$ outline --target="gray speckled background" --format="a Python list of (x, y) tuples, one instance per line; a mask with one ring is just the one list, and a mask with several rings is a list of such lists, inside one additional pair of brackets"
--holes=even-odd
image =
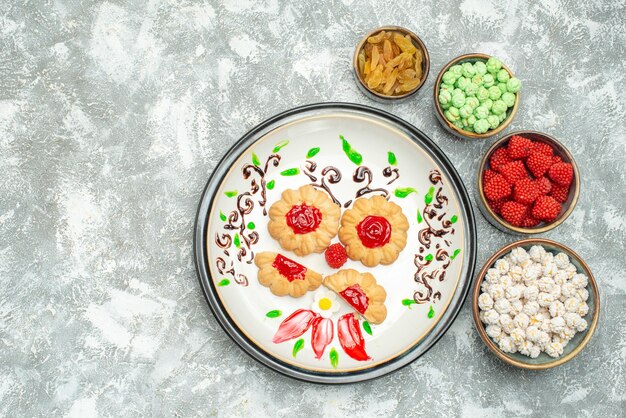
[[(207, 415), (238, 416), (360, 415), (491, 416), (618, 416), (626, 407), (626, 244), (625, 84), (626, 6), (624, 1), (441, 1), (301, 3), (272, 0), (99, 2), (60, 0), (56, 1), (3, 1), (0, 6), (0, 414), (5, 416), (64, 415), (74, 416)], [(520, 111), (510, 129), (536, 129), (555, 135), (569, 147), (579, 162), (583, 180), (580, 202), (568, 222), (546, 235), (571, 246), (586, 258), (601, 284), (602, 299), (601, 321), (594, 339), (576, 360), (556, 369), (536, 374), (507, 367), (488, 352), (474, 330), (468, 302), (447, 335), (429, 352), (406, 369), (370, 383), (339, 387), (304, 384), (279, 375), (255, 363), (227, 338), (209, 311), (197, 281), (192, 254), (192, 231), (196, 206), (206, 180), (222, 154), (245, 131), (267, 117), (294, 106), (318, 101), (351, 101), (380, 107), (407, 119), (433, 138), (452, 160), (473, 196), (476, 164), (490, 143), (455, 140), (436, 123), (430, 96), (435, 73), (452, 57), (473, 50), (499, 55), (525, 83)], [(375, 105), (358, 91), (349, 68), (353, 47), (363, 33), (382, 24), (398, 24), (414, 29), (426, 42), (433, 62), (430, 77), (418, 96), (402, 105)], [(494, 250), (515, 238), (496, 231), (477, 212), (480, 266)]]

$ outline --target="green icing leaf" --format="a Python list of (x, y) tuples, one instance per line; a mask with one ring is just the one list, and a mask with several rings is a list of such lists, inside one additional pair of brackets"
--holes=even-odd
[(424, 220), (423, 219), (420, 211), (418, 209), (417, 214), (417, 222), (420, 223)]
[(226, 286), (230, 284), (230, 280), (225, 278), (221, 280), (217, 285), (221, 287)]
[(453, 215), (450, 220), (450, 223), (453, 224), (457, 222), (458, 220), (458, 219), (457, 215)]
[(317, 154), (319, 153), (320, 149), (319, 147), (314, 147), (316, 148), (311, 148), (307, 153), (306, 158), (311, 158)]
[(425, 196), (424, 200), (427, 205), (428, 205), (432, 202), (434, 195), (435, 188), (431, 186), (428, 192)]
[(402, 303), (402, 305), (409, 307), (412, 305), (418, 303), (413, 299), (403, 299), (401, 303)]
[(363, 321), (362, 325), (363, 327), (363, 328), (367, 334), (372, 335), (372, 332), (371, 327), (368, 321)]
[(254, 165), (258, 167), (259, 166), (261, 165), (260, 161), (257, 155), (253, 152), (252, 153), (252, 161)]
[(390, 151), (388, 153), (388, 163), (393, 166), (397, 165), (397, 159), (394, 153)]
[(270, 190), (272, 190), (273, 189), (275, 185), (275, 181), (274, 180), (271, 180), (267, 183), (266, 188)]
[(292, 176), (296, 175), (300, 173), (300, 169), (298, 168), (289, 168), (291, 169), (287, 169), (281, 172), (280, 175), (285, 176)]
[(452, 255), (450, 257), (451, 260), (454, 260), (458, 254), (459, 254), (461, 250), (460, 249), (456, 249)]
[(224, 194), (228, 197), (233, 197), (237, 195), (238, 194), (237, 190), (234, 190), (230, 191), (225, 191)]
[(304, 339), (300, 338), (295, 343), (292, 352), (293, 357), (296, 358), (297, 353), (304, 348)]
[(334, 347), (330, 350), (329, 354), (330, 360), (332, 367), (336, 369), (338, 365), (338, 354), (335, 348)]
[(281, 316), (282, 315), (282, 311), (278, 310), (271, 310), (266, 313), (266, 317), (271, 318), (276, 318)]
[(236, 233), (234, 237), (234, 239), (233, 241), (236, 247), (239, 248), (240, 246), (240, 238), (238, 233)]
[(220, 218), (222, 221), (226, 221), (227, 219), (226, 215), (221, 211), (220, 212)]
[(289, 140), (283, 140), (276, 144), (276, 145), (273, 150), (274, 153), (276, 153), (278, 152), (289, 143)]
[(417, 190), (413, 188), (409, 187), (405, 188), (399, 188), (395, 189), (394, 193), (396, 197), (402, 198), (406, 197), (412, 193), (417, 193)]
[(434, 317), (435, 313), (434, 309), (433, 308), (431, 304), (429, 311), (427, 315), (429, 319), (432, 319)]
[(339, 135), (339, 136), (342, 141), (342, 148), (346, 155), (351, 161), (357, 165), (361, 164), (363, 159), (361, 154), (356, 151), (348, 142), (343, 136), (344, 135)]
[(425, 256), (425, 260), (428, 261), (432, 261), (434, 257), (432, 253), (429, 253), (429, 254)]
[(253, 222), (249, 222), (247, 225), (247, 228), (251, 230), (254, 230), (255, 228), (255, 224)]

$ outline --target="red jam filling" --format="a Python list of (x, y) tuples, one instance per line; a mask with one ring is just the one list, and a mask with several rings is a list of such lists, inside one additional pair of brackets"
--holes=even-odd
[(304, 279), (307, 268), (296, 262), (279, 254), (278, 254), (272, 264), (275, 269), (290, 282), (294, 280), (302, 280)]
[(301, 204), (293, 206), (285, 216), (286, 218), (287, 225), (289, 225), (295, 234), (304, 234), (312, 232), (316, 230), (321, 222), (322, 218), (321, 210), (313, 206), (309, 206), (304, 203)]
[(349, 304), (353, 306), (356, 311), (363, 315), (367, 309), (369, 304), (369, 299), (361, 288), (359, 284), (355, 284), (348, 287), (339, 293)]
[(384, 217), (378, 216), (366, 216), (357, 226), (357, 233), (363, 245), (368, 248), (373, 248), (380, 247), (386, 244), (390, 241), (391, 233), (391, 225)]

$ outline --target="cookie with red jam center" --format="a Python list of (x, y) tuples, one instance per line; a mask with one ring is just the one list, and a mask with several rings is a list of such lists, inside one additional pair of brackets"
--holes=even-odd
[(351, 307), (368, 321), (373, 324), (379, 324), (383, 322), (387, 315), (387, 310), (385, 305), (386, 295), (385, 289), (379, 285), (373, 275), (369, 273), (361, 273), (352, 269), (344, 269), (332, 275), (324, 277), (323, 284), (336, 293), (348, 303)]
[(286, 296), (299, 297), (303, 295), (308, 291), (317, 289), (321, 285), (322, 279), (322, 275), (281, 254), (270, 252), (262, 252), (255, 255), (254, 261), (259, 269), (258, 278), (260, 284), (269, 288), (272, 293), (278, 296)]
[(341, 220), (341, 226), (339, 230), (339, 239), (345, 245), (349, 259), (359, 261), (370, 268), (379, 264), (387, 265), (394, 262), (406, 245), (409, 224), (400, 207), (394, 203), (388, 201), (382, 196), (374, 196), (370, 198), (360, 198), (355, 201), (353, 207), (345, 212)]
[(270, 206), (268, 229), (271, 236), (279, 242), (282, 248), (301, 256), (316, 252), (321, 253), (329, 246), (332, 239), (337, 235), (341, 213), (340, 207), (336, 205), (326, 193), (316, 189), (310, 185), (305, 185), (296, 190), (292, 189), (285, 190), (282, 194), (280, 200)]

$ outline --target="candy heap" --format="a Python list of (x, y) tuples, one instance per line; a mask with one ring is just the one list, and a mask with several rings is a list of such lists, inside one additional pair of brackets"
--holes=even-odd
[(481, 134), (491, 129), (495, 129), (507, 118), (507, 110), (513, 106), (521, 86), (520, 80), (511, 76), (507, 70), (502, 67), (502, 63), (496, 57), (490, 57), (487, 62), (479, 61), (472, 63), (468, 62), (451, 66), (443, 75), (438, 98), (439, 103), (444, 112), (444, 116), (458, 128), (470, 132)]
[(578, 272), (565, 253), (552, 254), (539, 245), (535, 245), (528, 251), (521, 247), (514, 248), (510, 254), (496, 261), (493, 267), (489, 269), (481, 286), (482, 292), (478, 299), (481, 320), (486, 326), (485, 331), (501, 350), (507, 353), (519, 353), (536, 359), (542, 351), (553, 357), (558, 357), (563, 354), (563, 349), (577, 332), (581, 332), (587, 329), (588, 323), (583, 317), (589, 313), (589, 307), (586, 302), (589, 297), (587, 276)]
[(529, 228), (537, 226), (542, 222), (550, 223), (557, 219), (561, 211), (561, 204), (567, 201), (570, 185), (573, 180), (573, 168), (571, 164), (562, 161), (560, 157), (555, 155), (552, 146), (544, 142), (534, 141), (522, 136), (515, 135), (509, 140), (508, 145), (495, 150), (489, 160), (490, 168), (483, 171), (483, 192), (492, 210), (513, 226)]

